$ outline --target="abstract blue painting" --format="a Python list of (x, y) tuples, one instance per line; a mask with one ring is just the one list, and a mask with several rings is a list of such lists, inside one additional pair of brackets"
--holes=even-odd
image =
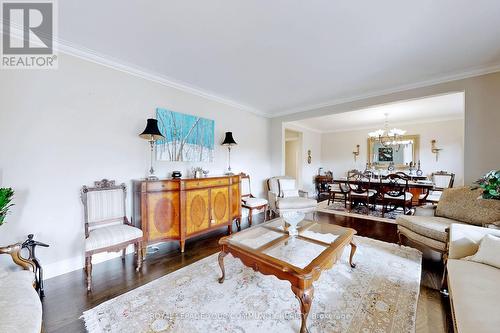
[(166, 109), (156, 108), (156, 116), (160, 132), (164, 135), (165, 139), (156, 141), (156, 151), (158, 160), (169, 161), (212, 162), (213, 162), (214, 152), (214, 121), (200, 117), (176, 112)]

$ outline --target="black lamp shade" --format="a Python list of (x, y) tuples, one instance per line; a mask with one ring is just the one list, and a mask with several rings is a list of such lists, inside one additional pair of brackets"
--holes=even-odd
[(149, 140), (159, 140), (164, 138), (164, 137), (159, 130), (158, 125), (158, 121), (155, 119), (147, 119), (147, 124), (145, 129), (139, 136), (144, 139)]
[(225, 132), (225, 138), (223, 142), (222, 141), (222, 145), (229, 146), (237, 145), (237, 144), (234, 139), (232, 135), (232, 132)]

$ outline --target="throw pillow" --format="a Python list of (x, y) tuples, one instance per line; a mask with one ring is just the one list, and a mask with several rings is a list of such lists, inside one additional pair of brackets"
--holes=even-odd
[(279, 182), (280, 196), (283, 197), (298, 196), (298, 191), (296, 188), (295, 179), (279, 179), (278, 182)]
[(500, 237), (496, 237), (488, 234), (483, 237), (480, 243), (478, 251), (474, 255), (464, 258), (466, 260), (486, 264), (500, 269), (500, 255), (499, 257), (500, 249)]
[(299, 197), (299, 191), (297, 190), (283, 190), (281, 194), (281, 196), (285, 198), (288, 197)]

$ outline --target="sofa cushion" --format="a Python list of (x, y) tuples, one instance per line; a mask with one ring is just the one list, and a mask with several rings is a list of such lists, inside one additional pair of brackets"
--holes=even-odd
[(500, 237), (496, 237), (488, 234), (483, 237), (480, 243), (477, 253), (464, 259), (475, 262), (486, 264), (500, 269)]
[(289, 197), (287, 198), (280, 198), (277, 203), (277, 207), (280, 209), (292, 209), (297, 208), (295, 209), (309, 208), (316, 207), (318, 202), (314, 199), (305, 198), (301, 197)]
[(458, 259), (475, 254), (479, 248), (479, 244), (486, 234), (491, 234), (500, 237), (500, 230), (475, 226), (466, 224), (455, 224), (455, 223), (450, 226), (449, 251), (448, 257), (451, 259)]
[(450, 219), (442, 217), (430, 216), (417, 216), (399, 215), (396, 219), (397, 224), (402, 226), (417, 233), (426, 237), (431, 238), (437, 240), (441, 242), (446, 242), (448, 237), (446, 230), (451, 224), (457, 222)]
[(38, 295), (33, 287), (34, 275), (31, 271), (22, 271), (10, 272), (2, 277), (0, 281), (0, 332), (19, 333), (40, 333), (42, 320), (42, 306)]
[(89, 237), (85, 239), (85, 250), (88, 251), (99, 249), (115, 245), (135, 239), (143, 236), (142, 230), (128, 225), (122, 224), (118, 224), (94, 229), (89, 232)]
[(447, 263), (448, 277), (448, 286), (450, 295), (452, 302), (455, 321), (458, 332), (474, 332), (489, 333), (498, 332), (500, 325), (500, 316), (498, 316), (498, 299), (500, 299), (500, 269), (495, 268), (487, 265), (463, 260), (450, 259)]
[(421, 244), (429, 247), (433, 249), (438, 251), (443, 252), (446, 250), (446, 243), (430, 238), (426, 237), (414, 232), (411, 230), (404, 227), (400, 225), (398, 225), (398, 231), (409, 239), (417, 242)]
[(482, 225), (490, 223), (494, 223), (500, 221), (500, 200), (493, 202), (490, 206), (483, 205), (476, 199), (482, 195), (482, 189), (473, 190), (469, 187), (460, 187), (458, 188), (452, 188), (444, 190), (436, 209), (436, 216), (444, 217), (471, 224), (478, 225)]

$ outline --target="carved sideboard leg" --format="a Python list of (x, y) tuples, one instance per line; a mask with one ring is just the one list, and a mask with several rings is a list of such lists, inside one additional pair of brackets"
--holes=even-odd
[(312, 286), (309, 288), (304, 290), (296, 287), (292, 286), (292, 290), (299, 301), (300, 305), (301, 313), (301, 324), (300, 333), (307, 333), (309, 332), (306, 325), (307, 319), (311, 306), (313, 300), (314, 290)]
[(136, 271), (138, 272), (141, 270), (143, 261), (142, 246), (142, 242), (140, 242), (134, 244), (136, 252)]
[(355, 268), (356, 266), (355, 262), (354, 264), (353, 262), (353, 258), (356, 251), (357, 247), (355, 243), (351, 241), (350, 244), (351, 248), (349, 260), (349, 263), (352, 268)]
[(185, 247), (185, 240), (181, 240), (180, 243), (180, 247), (181, 253), (184, 253)]
[(92, 256), (86, 256), (85, 263), (86, 278), (87, 286), (87, 291), (91, 291), (92, 277)]
[(227, 229), (228, 227), (228, 235), (231, 235), (232, 233), (232, 224), (231, 224), (229, 225), (228, 225)]
[(241, 218), (237, 218), (236, 220), (237, 230), (240, 231), (241, 231)]
[(218, 256), (218, 261), (222, 274), (222, 276), (218, 279), (219, 283), (223, 283), (225, 278), (225, 272), (224, 261), (224, 257), (229, 253), (222, 251), (221, 251)]

